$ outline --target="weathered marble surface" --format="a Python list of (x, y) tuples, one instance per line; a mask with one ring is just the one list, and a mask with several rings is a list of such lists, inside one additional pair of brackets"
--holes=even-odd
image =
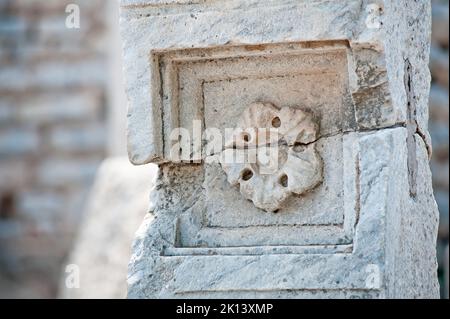
[[(426, 123), (428, 119), (430, 10), (429, 1), (302, 1), (280, 0), (180, 1), (122, 0), (122, 29), (129, 108), (129, 153), (131, 161), (136, 164), (155, 162), (160, 165), (160, 174), (153, 197), (155, 220), (142, 223), (134, 244), (128, 279), (130, 298), (227, 297), (362, 298), (438, 298), (435, 251), (438, 213), (432, 192), (428, 160), (432, 150)], [(234, 127), (249, 105), (258, 102), (271, 103), (283, 108), (296, 108), (310, 112), (319, 124), (319, 132), (312, 142), (323, 162), (323, 181), (308, 192), (287, 198), (275, 213), (262, 210), (244, 198), (237, 187), (230, 186), (223, 168), (207, 154), (191, 163), (187, 157), (177, 161), (171, 152), (177, 144), (169, 137), (176, 127), (195, 130), (195, 120), (199, 121), (202, 129)]]

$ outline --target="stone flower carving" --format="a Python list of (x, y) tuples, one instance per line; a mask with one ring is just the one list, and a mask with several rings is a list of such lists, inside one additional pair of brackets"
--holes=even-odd
[(268, 211), (275, 212), (279, 210), (284, 200), (293, 194), (302, 194), (315, 188), (322, 180), (323, 165), (314, 143), (318, 135), (318, 126), (311, 114), (303, 110), (287, 107), (279, 108), (269, 103), (254, 103), (245, 110), (232, 135), (225, 144), (225, 148), (220, 157), (220, 163), (227, 176), (228, 182), (232, 185), (239, 185), (241, 194), (247, 199), (251, 200), (256, 207)]

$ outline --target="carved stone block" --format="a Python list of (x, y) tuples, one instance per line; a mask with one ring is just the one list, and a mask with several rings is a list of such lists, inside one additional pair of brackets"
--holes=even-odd
[(362, 1), (234, 0), (202, 1), (122, 0), (122, 29), (129, 108), (129, 156), (134, 164), (159, 163), (160, 175), (152, 195), (155, 219), (142, 224), (134, 244), (128, 279), (130, 298), (168, 297), (349, 298), (438, 297), (434, 243), (437, 229), (437, 209), (432, 193), (428, 159), (431, 153), (427, 124), (427, 101), (429, 86), (428, 58), (430, 9), (428, 1)]

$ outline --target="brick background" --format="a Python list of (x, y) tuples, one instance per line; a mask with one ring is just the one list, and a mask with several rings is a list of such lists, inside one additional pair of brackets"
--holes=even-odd
[[(106, 153), (106, 125), (109, 108), (107, 101), (108, 71), (107, 58), (109, 47), (108, 20), (111, 16), (107, 5), (114, 1), (96, 0), (0, 0), (0, 297), (55, 297), (63, 260), (71, 247), (82, 214), (84, 202), (97, 168)], [(78, 3), (81, 12), (80, 29), (66, 29), (65, 24), (67, 3)]]

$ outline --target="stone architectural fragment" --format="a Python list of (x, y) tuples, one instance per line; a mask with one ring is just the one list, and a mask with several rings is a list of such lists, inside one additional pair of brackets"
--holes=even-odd
[[(429, 80), (428, 62), (430, 29), (430, 5), (428, 1), (383, 1), (361, 0), (331, 1), (256, 0), (196, 1), (122, 0), (122, 28), (129, 108), (129, 156), (134, 164), (159, 163), (160, 172), (153, 198), (155, 219), (142, 224), (135, 241), (128, 276), (130, 298), (178, 297), (408, 298), (433, 298), (438, 296), (435, 250), (438, 214), (432, 191), (428, 159), (432, 155), (427, 127)], [(263, 174), (251, 165), (224, 162), (224, 153), (268, 149), (278, 146), (278, 167)], [(260, 143), (262, 129), (274, 129), (278, 134)], [(218, 148), (210, 148), (211, 137), (223, 136)], [(304, 157), (292, 156), (295, 151), (303, 151)], [(197, 131), (206, 132), (198, 141)], [(226, 129), (232, 129), (231, 143)]]

